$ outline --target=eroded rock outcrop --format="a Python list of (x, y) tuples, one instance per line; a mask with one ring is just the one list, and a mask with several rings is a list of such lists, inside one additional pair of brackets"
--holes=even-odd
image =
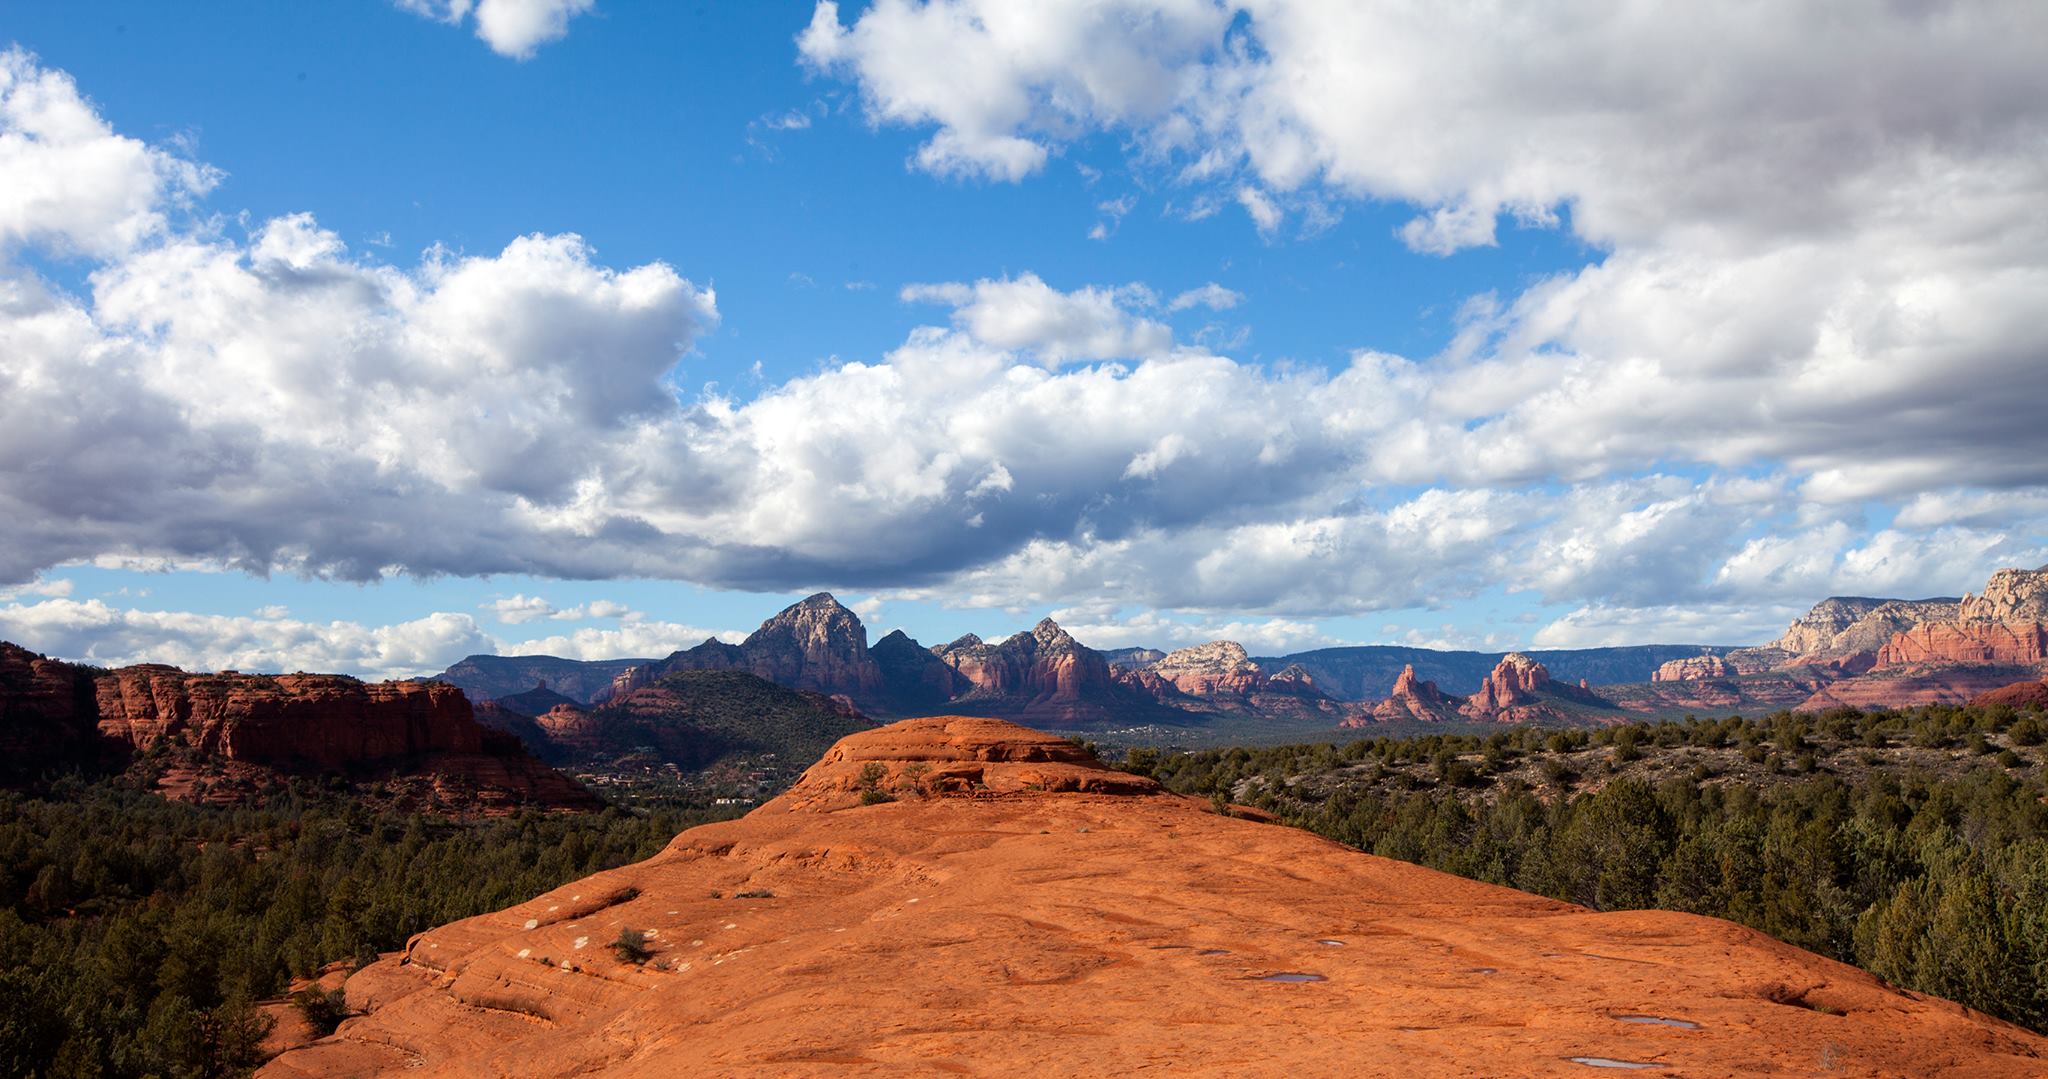
[(342, 675), (195, 673), (148, 663), (101, 673), (46, 659), (0, 643), (0, 731), (15, 730), (17, 717), (48, 726), (61, 703), (64, 729), (91, 732), (90, 760), (111, 757), (115, 767), (126, 767), (135, 755), (153, 751), (159, 790), (176, 797), (231, 802), (253, 797), (279, 776), (337, 774), (355, 781), (417, 779), (453, 812), (496, 812), (531, 804), (549, 808), (597, 808), (595, 796), (531, 756), (516, 738), (479, 724), (463, 691), (442, 682), (365, 683)]
[(1484, 681), (1479, 691), (1466, 700), (1460, 708), (1461, 714), (1472, 720), (1509, 723), (1566, 722), (1584, 718), (1587, 709), (1612, 710), (1612, 705), (1585, 686), (1558, 682), (1551, 678), (1546, 667), (1523, 653), (1511, 652), (1504, 656)]
[(1781, 666), (1794, 658), (1791, 654), (1774, 647), (1736, 649), (1719, 655), (1709, 654), (1672, 660), (1662, 663), (1653, 674), (1650, 681), (1659, 682), (1725, 680), (1763, 673)]
[(1351, 728), (1364, 727), (1374, 723), (1395, 722), (1440, 722), (1460, 719), (1461, 700), (1443, 693), (1435, 682), (1422, 680), (1417, 676), (1413, 665), (1407, 665), (1397, 678), (1389, 697), (1375, 704), (1366, 712), (1346, 719), (1340, 726)]
[(0, 642), (0, 784), (9, 785), (71, 770), (92, 772), (121, 767), (128, 747), (104, 738), (98, 730), (94, 675), (90, 669), (52, 659), (7, 642)]
[(1179, 692), (1192, 696), (1211, 696), (1223, 694), (1245, 696), (1265, 688), (1268, 679), (1259, 665), (1251, 660), (1243, 647), (1234, 641), (1217, 641), (1173, 651), (1151, 665), (1148, 671), (1174, 686)]
[[(274, 1059), (265, 1077), (418, 1075), (550, 1077), (1118, 1074), (1168, 1070), (1177, 1075), (1584, 1075), (1583, 1059), (1644, 1062), (1675, 1075), (1808, 1074), (1819, 1060), (1841, 1075), (1998, 1078), (2042, 1075), (2048, 1040), (1934, 999), (1890, 989), (1871, 976), (1724, 921), (1668, 912), (1600, 913), (1362, 853), (1293, 829), (1236, 819), (1097, 764), (1072, 745), (1003, 723), (954, 717), (909, 721), (846, 739), (786, 794), (742, 819), (687, 830), (654, 858), (578, 881), (503, 911), (430, 930), (345, 983), (353, 1018), (333, 1037)], [(608, 948), (630, 929), (638, 951)], [(1684, 1028), (1629, 1018), (1674, 1017)]]
[(1857, 597), (1831, 597), (1818, 603), (1808, 614), (1797, 620), (1771, 646), (1797, 657), (1817, 659), (1877, 652), (1895, 633), (1926, 623), (1955, 619), (1960, 600), (1950, 597), (1910, 600)]
[(1971, 699), (1969, 703), (1974, 706), (1998, 704), (2021, 709), (2048, 709), (2048, 681), (2021, 681), (1986, 691)]
[(1016, 634), (993, 646), (970, 633), (934, 651), (937, 657), (955, 670), (970, 687), (955, 698), (966, 711), (987, 712), (1040, 725), (1061, 726), (1093, 724), (1158, 706), (1117, 681), (1102, 654), (1079, 643), (1049, 617), (1028, 632)]

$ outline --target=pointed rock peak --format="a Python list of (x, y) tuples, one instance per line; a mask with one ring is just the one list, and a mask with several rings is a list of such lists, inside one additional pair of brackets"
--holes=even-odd
[(831, 592), (821, 591), (807, 597), (794, 606), (812, 610), (848, 610), (836, 598)]
[(901, 628), (893, 630), (877, 641), (875, 647), (879, 647), (883, 644), (887, 643), (891, 644), (902, 643), (916, 646), (916, 641), (908, 636)]
[(1047, 617), (1041, 620), (1034, 628), (1030, 636), (1041, 645), (1049, 647), (1074, 646), (1079, 645), (1070, 635), (1051, 618)]
[(970, 632), (963, 635), (938, 649), (939, 652), (944, 653), (965, 649), (980, 647), (986, 643), (976, 634)]

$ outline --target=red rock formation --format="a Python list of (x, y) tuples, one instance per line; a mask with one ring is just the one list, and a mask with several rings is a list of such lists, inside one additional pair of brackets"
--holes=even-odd
[(2048, 681), (2025, 681), (2011, 684), (1981, 693), (1968, 702), (1974, 706), (2000, 704), (2019, 709), (2048, 709)]
[(434, 753), (480, 753), (483, 734), (462, 691), (442, 683), (364, 683), (344, 676), (297, 674), (282, 675), (190, 674), (160, 664), (123, 668), (97, 680), (100, 731), (145, 751), (164, 739), (223, 758), (304, 771), (342, 771)]
[[(554, 808), (597, 808), (592, 794), (529, 756), (515, 737), (484, 728), (461, 691), (444, 683), (366, 683), (340, 675), (193, 674), (163, 665), (138, 665), (100, 674), (42, 658), (0, 643), (0, 733), (19, 729), (16, 718), (37, 717), (45, 727), (59, 709), (65, 727), (88, 733), (94, 747), (112, 747), (113, 767), (123, 767), (134, 754), (156, 748), (165, 766), (160, 781), (167, 794), (230, 802), (258, 793), (281, 774), (339, 773), (357, 779), (420, 778), (458, 812), (508, 810), (524, 803)], [(206, 790), (194, 782), (203, 765), (225, 778)]]
[(1916, 666), (1881, 668), (1860, 676), (1827, 682), (1793, 709), (1797, 711), (1820, 711), (1843, 706), (1863, 709), (1912, 707), (1929, 704), (1961, 705), (1985, 693), (2009, 684), (2024, 671), (2011, 666)]
[(38, 779), (46, 773), (83, 768), (89, 770), (119, 767), (126, 747), (107, 743), (97, 730), (92, 671), (48, 658), (6, 642), (0, 642), (0, 784)]
[(1389, 698), (1376, 704), (1367, 712), (1346, 718), (1339, 726), (1347, 728), (1362, 728), (1374, 723), (1415, 721), (1424, 722), (1438, 722), (1459, 719), (1459, 701), (1443, 693), (1433, 681), (1419, 680), (1412, 664), (1406, 666), (1396, 680)]
[(1980, 620), (1918, 626), (1893, 636), (1877, 653), (1878, 668), (1892, 668), (1920, 664), (1941, 664), (2027, 666), (2048, 663), (2048, 624), (2038, 623), (2009, 624)]
[(1785, 634), (1770, 646), (1788, 654), (1817, 660), (1875, 651), (1895, 633), (1926, 623), (1953, 620), (1956, 616), (1959, 600), (1947, 597), (1918, 600), (1883, 599), (1860, 597), (1831, 597), (1818, 603), (1808, 614), (1792, 623)]
[(1731, 679), (1766, 672), (1790, 662), (1794, 656), (1776, 647), (1736, 649), (1721, 655), (1705, 655), (1667, 661), (1654, 672), (1651, 681), (1658, 682)]
[(1019, 633), (994, 646), (970, 634), (935, 652), (972, 687), (955, 700), (972, 703), (974, 711), (992, 711), (1028, 722), (1057, 726), (1092, 723), (1116, 717), (1121, 710), (1152, 704), (1118, 683), (1101, 654), (1080, 644), (1048, 617), (1027, 633)]
[(1251, 660), (1241, 645), (1230, 641), (1216, 641), (1171, 652), (1149, 667), (1151, 673), (1171, 684), (1181, 693), (1192, 696), (1236, 695), (1242, 697), (1263, 690), (1269, 681), (1259, 666)]
[(1519, 652), (1506, 654), (1483, 682), (1480, 690), (1465, 701), (1458, 711), (1468, 719), (1491, 722), (1562, 722), (1585, 718), (1586, 709), (1612, 710), (1612, 704), (1585, 687), (1555, 682), (1544, 665)]
[[(1652, 1064), (1645, 1073), (1704, 1076), (1829, 1074), (2002, 1079), (2043, 1075), (2048, 1040), (1716, 919), (1650, 910), (1602, 913), (1373, 856), (1293, 829), (1239, 819), (1098, 765), (1061, 741), (983, 719), (912, 720), (844, 740), (786, 794), (742, 819), (686, 830), (655, 858), (578, 881), (506, 910), (427, 931), (345, 983), (353, 1018), (333, 1037), (272, 1060), (265, 1079), (351, 1076), (976, 1075), (1579, 1076), (1586, 1058)], [(652, 953), (636, 963), (606, 947), (630, 927)], [(864, 788), (896, 800), (864, 806)], [(1673, 1016), (1684, 1028), (1630, 1020)]]

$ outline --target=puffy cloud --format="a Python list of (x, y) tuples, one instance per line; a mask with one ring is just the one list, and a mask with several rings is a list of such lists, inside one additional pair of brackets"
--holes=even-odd
[(984, 0), (965, 3), (915, 3), (908, 0), (879, 0), (848, 27), (841, 22), (836, 2), (820, 2), (797, 44), (804, 60), (818, 70), (848, 72), (858, 79), (869, 114), (878, 122), (938, 126), (938, 131), (915, 153), (915, 164), (933, 173), (1017, 180), (1041, 169), (1048, 155), (1052, 133), (1066, 128), (1151, 120), (1171, 108), (1186, 79), (1180, 65), (1210, 49), (1231, 20), (1228, 12), (1204, 0), (1108, 0), (1051, 0), (1027, 5)]
[(520, 594), (509, 597), (501, 598), (480, 606), (492, 612), (498, 622), (506, 624), (522, 624), (554, 616), (558, 613), (555, 607), (545, 599)]
[(1084, 287), (1067, 293), (1056, 289), (1028, 271), (1014, 278), (980, 280), (971, 285), (955, 283), (910, 285), (900, 295), (907, 302), (936, 302), (953, 306), (953, 323), (976, 340), (1000, 349), (1026, 351), (1050, 366), (1072, 361), (1141, 357), (1165, 351), (1171, 344), (1171, 331), (1162, 323), (1135, 315), (1130, 308), (1151, 306), (1157, 301), (1148, 288), (1134, 285), (1115, 288)]
[[(0, 582), (22, 582), (61, 562), (238, 568), (348, 578), (519, 573), (568, 578), (647, 576), (774, 592), (825, 586), (989, 606), (1118, 604), (1194, 614), (1193, 624), (1233, 625), (1442, 604), (1504, 586), (1603, 613), (1803, 598), (1834, 591), (1970, 587), (1997, 564), (2039, 564), (2048, 508), (2004, 492), (2048, 489), (2048, 428), (2042, 427), (2041, 225), (2026, 214), (2039, 163), (1999, 158), (2001, 111), (1973, 132), (1928, 134), (1992, 148), (1981, 170), (1937, 155), (1890, 187), (1860, 230), (1837, 222), (1782, 234), (1702, 217), (1689, 229), (1636, 228), (1619, 209), (1585, 213), (1620, 240), (1600, 263), (1464, 307), (1452, 345), (1422, 360), (1360, 349), (1339, 369), (1256, 365), (1182, 345), (1149, 312), (1224, 306), (1230, 290), (1205, 285), (1164, 303), (1142, 285), (1055, 288), (1033, 274), (905, 290), (951, 307), (950, 325), (920, 327), (885, 357), (833, 365), (741, 399), (680, 391), (693, 342), (718, 319), (715, 298), (663, 263), (615, 270), (575, 235), (520, 236), (493, 253), (430, 251), (410, 266), (351, 251), (308, 214), (259, 222), (241, 236), (172, 213), (205, 169), (149, 156), (142, 214), (89, 201), (63, 229), (9, 233), (18, 244), (97, 251), (86, 295), (68, 294), (20, 265), (0, 264)], [(685, 630), (612, 609), (518, 598), (500, 617), (620, 618), (620, 626), (549, 639), (551, 648), (654, 653)], [(1220, 184), (1349, 188), (1339, 157), (1297, 122), (1303, 165), (1215, 165)], [(831, 16), (828, 67), (893, 45)], [(1136, 86), (1117, 108), (1087, 104), (1089, 124), (1168, 115)], [(66, 81), (18, 60), (15, 85), (48, 86), (118, 143)], [(977, 23), (983, 35), (1068, 10), (1028, 4)], [(1070, 70), (1024, 91), (1124, 92)], [(953, 5), (879, 4), (922, 31)], [(1219, 144), (1217, 120), (1194, 117), (1175, 145)], [(1027, 130), (1040, 148), (1056, 146), (1060, 105)], [(10, 170), (68, 169), (64, 159), (28, 154)], [(1462, 205), (1470, 193), (1448, 184), (1421, 206)], [(0, 139), (42, 139), (9, 112)], [(1914, 200), (1946, 176), (1941, 213)]]
[(208, 190), (218, 179), (214, 171), (114, 132), (81, 95), (69, 74), (41, 67), (27, 52), (15, 46), (0, 52), (0, 266), (17, 247), (31, 243), (46, 246), (61, 254), (113, 255), (165, 230), (167, 211)]
[[(1235, 196), (1267, 235), (1283, 225), (1286, 201), (1370, 198), (1412, 204), (1419, 213), (1399, 238), (1434, 255), (1493, 242), (1501, 214), (1526, 227), (1567, 228), (1605, 256), (1480, 309), (1456, 347), (1394, 387), (1408, 422), (1374, 434), (1375, 476), (1390, 481), (1529, 482), (1696, 462), (1725, 468), (1781, 462), (1802, 477), (1805, 497), (1833, 504), (1909, 496), (1954, 483), (2001, 489), (2048, 482), (2048, 434), (2027, 403), (2048, 394), (2048, 325), (2033, 315), (2048, 287), (2048, 221), (2035, 210), (2048, 195), (2048, 72), (2028, 45), (2048, 33), (2048, 9), (2019, 0), (1975, 5), (1893, 5), (1846, 22), (1825, 2), (1618, 12), (1605, 3), (1568, 3), (1508, 16), (1477, 2), (1398, 7), (1269, 1), (1038, 6), (1013, 15), (984, 0), (876, 4), (848, 24), (822, 3), (804, 40), (805, 56), (856, 82), (879, 121), (931, 128), (952, 169), (1013, 178), (1022, 172), (973, 151), (1020, 138), (1041, 156), (1096, 131), (1117, 135), (1203, 201)], [(1150, 96), (1086, 75), (1111, 54), (1149, 75)], [(999, 57), (958, 76), (959, 55)]]
[(319, 623), (296, 620), (270, 609), (247, 617), (117, 608), (98, 600), (59, 599), (0, 605), (0, 637), (57, 657), (109, 666), (146, 662), (168, 663), (192, 670), (229, 669), (272, 672), (303, 670), (356, 672), (372, 678), (398, 678), (438, 672), (465, 655), (496, 650), (497, 644), (467, 615), (438, 613), (402, 623), (374, 627), (346, 621)]
[(1167, 306), (1170, 311), (1177, 312), (1200, 306), (1215, 311), (1227, 310), (1235, 306), (1243, 300), (1243, 295), (1212, 281), (1199, 287), (1184, 291), (1174, 296)]
[(1704, 604), (1700, 605), (1656, 605), (1644, 607), (1589, 606), (1578, 608), (1540, 628), (1533, 637), (1532, 646), (1544, 648), (1583, 648), (1637, 645), (1649, 643), (1751, 645), (1775, 639), (1792, 620), (1805, 613), (1809, 605)]
[(1275, 655), (1348, 643), (1330, 635), (1316, 622), (1283, 618), (1253, 619), (1180, 619), (1145, 610), (1126, 611), (1108, 603), (1083, 607), (1054, 609), (1050, 614), (1068, 633), (1091, 648), (1110, 649), (1129, 647), (1151, 647), (1168, 650), (1220, 640), (1236, 641), (1254, 655)]
[(473, 15), (475, 35), (500, 55), (519, 60), (532, 58), (539, 46), (566, 37), (569, 19), (592, 11), (596, 0), (394, 0), (400, 8), (451, 25), (461, 25)]
[(743, 640), (746, 634), (736, 630), (710, 630), (685, 624), (649, 619), (631, 619), (613, 628), (581, 627), (567, 633), (500, 644), (498, 651), (506, 655), (550, 655), (569, 659), (592, 660), (632, 657), (660, 658), (713, 637), (733, 644)]

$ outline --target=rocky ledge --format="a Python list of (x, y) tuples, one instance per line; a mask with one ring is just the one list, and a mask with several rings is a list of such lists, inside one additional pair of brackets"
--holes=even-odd
[[(2040, 1076), (2048, 1062), (2048, 1040), (1942, 1001), (1890, 989), (1872, 977), (1726, 922), (1669, 912), (1600, 913), (1362, 853), (1293, 829), (1241, 820), (1102, 768), (1077, 747), (996, 721), (950, 718), (906, 722), (844, 739), (791, 793), (742, 819), (687, 830), (651, 860), (584, 879), (509, 909), (428, 931), (346, 982), (352, 1018), (333, 1037), (278, 1057), (261, 1074), (272, 1077), (412, 1075), (581, 1077), (1106, 1074), (1162, 1070), (1178, 1075), (1587, 1075), (1602, 1065), (1675, 1075)], [(890, 801), (857, 797), (886, 782)]]

